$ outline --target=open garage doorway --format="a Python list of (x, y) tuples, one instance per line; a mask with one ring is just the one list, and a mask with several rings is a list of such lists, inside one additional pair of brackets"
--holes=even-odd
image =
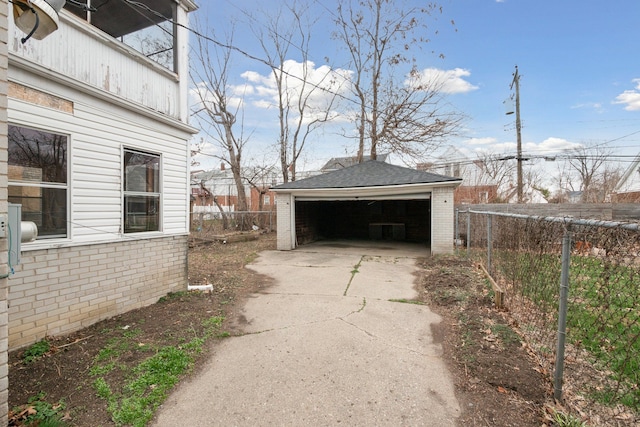
[(419, 243), (430, 245), (431, 233), (431, 200), (337, 200), (295, 201), (295, 230), (298, 245), (328, 239), (343, 239), (408, 242)]

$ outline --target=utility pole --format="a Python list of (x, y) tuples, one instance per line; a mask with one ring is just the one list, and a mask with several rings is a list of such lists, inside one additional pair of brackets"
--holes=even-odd
[(516, 65), (513, 79), (510, 87), (512, 91), (515, 85), (515, 104), (516, 122), (517, 144), (517, 154), (516, 158), (517, 162), (517, 193), (518, 203), (523, 203), (523, 192), (522, 169), (522, 161), (523, 163), (522, 154), (521, 129), (520, 108), (519, 81), (520, 78), (517, 65)]

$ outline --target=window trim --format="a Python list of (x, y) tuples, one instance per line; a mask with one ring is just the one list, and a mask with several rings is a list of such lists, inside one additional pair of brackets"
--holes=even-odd
[[(122, 236), (143, 235), (148, 235), (154, 233), (162, 233), (164, 228), (164, 219), (163, 212), (164, 208), (163, 185), (163, 172), (164, 168), (163, 161), (163, 157), (161, 153), (140, 149), (127, 145), (121, 145), (121, 183), (120, 187), (121, 191), (121, 225), (120, 227)], [(158, 192), (151, 192), (129, 191), (125, 191), (126, 179), (125, 157), (127, 152), (145, 155), (157, 158), (159, 166), (158, 177)], [(138, 196), (147, 197), (151, 194), (156, 195), (159, 204), (158, 213), (158, 221), (157, 230), (126, 231), (126, 200), (128, 196)]]
[(31, 247), (35, 249), (39, 247), (47, 247), (53, 244), (58, 245), (65, 242), (71, 242), (73, 237), (73, 213), (71, 201), (72, 199), (72, 184), (71, 180), (73, 167), (72, 156), (73, 139), (70, 132), (56, 127), (45, 127), (23, 122), (18, 120), (11, 120), (7, 122), (7, 152), (9, 147), (9, 127), (18, 127), (46, 133), (54, 134), (66, 137), (66, 183), (44, 182), (38, 182), (19, 180), (10, 180), (8, 169), (10, 165), (7, 156), (7, 194), (9, 186), (18, 187), (31, 187), (55, 189), (62, 189), (66, 191), (65, 203), (66, 215), (65, 221), (66, 225), (66, 236), (62, 237), (58, 236), (46, 237), (39, 234), (37, 238), (32, 242), (26, 242), (22, 243), (23, 249)]

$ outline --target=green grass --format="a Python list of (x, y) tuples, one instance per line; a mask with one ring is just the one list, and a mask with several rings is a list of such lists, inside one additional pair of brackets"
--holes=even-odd
[(45, 339), (42, 340), (32, 345), (26, 350), (23, 355), (23, 362), (27, 364), (33, 362), (37, 360), (50, 351), (50, 343)]
[(495, 324), (490, 327), (492, 334), (498, 337), (503, 343), (508, 344), (520, 344), (522, 340), (518, 334), (514, 332), (512, 328), (507, 325), (501, 324)]
[[(116, 425), (120, 426), (127, 425), (138, 427), (145, 426), (151, 419), (155, 411), (166, 398), (171, 388), (175, 386), (182, 375), (192, 367), (196, 356), (201, 353), (206, 341), (211, 337), (225, 335), (219, 331), (224, 321), (223, 317), (216, 316), (201, 321), (204, 328), (203, 336), (195, 336), (179, 345), (160, 348), (133, 368), (118, 364), (118, 358), (128, 350), (133, 350), (140, 346), (133, 340), (140, 332), (125, 330), (120, 337), (110, 340), (95, 358), (90, 373), (97, 377), (92, 384), (96, 394), (107, 402), (107, 409)], [(118, 368), (127, 379), (123, 387), (115, 390), (109, 383), (109, 373)], [(151, 351), (147, 345), (143, 351)]]
[[(591, 394), (599, 401), (606, 404), (620, 403), (640, 412), (640, 390), (637, 386), (640, 382), (640, 271), (638, 266), (618, 263), (611, 259), (603, 259), (586, 256), (571, 256), (569, 275), (569, 300), (567, 318), (567, 338), (572, 345), (586, 349), (593, 358), (595, 368), (612, 372), (611, 378), (613, 387), (600, 383), (598, 392)], [(508, 280), (515, 284), (517, 292), (533, 301), (542, 313), (546, 313), (548, 328), (555, 328), (559, 303), (559, 291), (561, 262), (559, 254), (519, 253), (496, 251), (495, 262), (496, 269)]]
[(161, 303), (169, 301), (180, 298), (188, 294), (188, 291), (179, 291), (177, 292), (171, 292), (164, 296), (160, 298), (159, 298), (158, 302)]
[(588, 257), (576, 257), (572, 261), (570, 299), (568, 318), (568, 326), (571, 340), (587, 350), (596, 358), (596, 363), (614, 372), (612, 378), (620, 387), (615, 394), (606, 389), (597, 393), (598, 398), (605, 403), (616, 403), (617, 398), (625, 405), (640, 411), (640, 391), (637, 386), (640, 382), (640, 276), (636, 267), (623, 266)]

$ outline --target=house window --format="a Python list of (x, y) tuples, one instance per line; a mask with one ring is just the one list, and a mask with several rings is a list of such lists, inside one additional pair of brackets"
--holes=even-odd
[(264, 205), (270, 205), (271, 203), (270, 197), (269, 195), (265, 195), (264, 198)]
[(154, 231), (159, 231), (160, 207), (160, 155), (146, 153), (125, 149), (123, 170), (124, 170), (123, 190), (124, 194), (124, 233)]
[(22, 221), (33, 221), (38, 226), (38, 239), (63, 238), (67, 237), (67, 194), (68, 190), (67, 175), (68, 136), (12, 125), (8, 125), (8, 202), (22, 205)]
[(478, 193), (479, 195), (479, 203), (488, 203), (489, 199), (489, 195), (488, 192), (484, 191), (482, 191)]

